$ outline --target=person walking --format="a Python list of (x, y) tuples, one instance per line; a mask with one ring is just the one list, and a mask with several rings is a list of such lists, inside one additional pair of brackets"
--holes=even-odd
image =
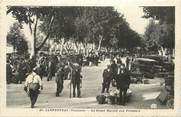
[(109, 93), (110, 81), (111, 83), (112, 77), (111, 66), (109, 65), (108, 64), (106, 69), (104, 69), (103, 74), (103, 78), (102, 89), (101, 93), (102, 92), (103, 94), (106, 88), (106, 92)]
[(36, 69), (33, 69), (31, 73), (30, 73), (26, 79), (24, 89), (28, 94), (28, 95), (30, 98), (31, 104), (31, 108), (34, 108), (34, 106), (37, 100), (39, 92), (41, 91), (39, 90), (43, 90), (43, 87), (42, 82), (40, 76), (36, 73)]

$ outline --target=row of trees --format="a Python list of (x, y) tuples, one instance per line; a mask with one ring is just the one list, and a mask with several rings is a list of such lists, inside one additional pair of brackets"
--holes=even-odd
[[(48, 39), (52, 39), (57, 42), (61, 43), (63, 45), (70, 40), (77, 46), (81, 44), (86, 48), (88, 43), (92, 43), (96, 45), (98, 51), (100, 51), (101, 47), (116, 49), (120, 48), (124, 48), (131, 49), (141, 45), (141, 39), (138, 33), (131, 29), (125, 19), (123, 14), (118, 13), (113, 7), (31, 7), (13, 6), (8, 6), (7, 14), (11, 14), (20, 24), (24, 25), (24, 24), (29, 26), (31, 36), (33, 45), (32, 51), (32, 55), (36, 55), (36, 54), (45, 44)], [(39, 40), (39, 34), (43, 34), (43, 39)]]

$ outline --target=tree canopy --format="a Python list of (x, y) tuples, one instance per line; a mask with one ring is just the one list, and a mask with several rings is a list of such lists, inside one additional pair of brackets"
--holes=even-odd
[(13, 26), (10, 27), (10, 30), (7, 35), (7, 43), (13, 46), (13, 47), (17, 52), (18, 54), (22, 54), (26, 52), (27, 52), (28, 48), (27, 41), (26, 42), (24, 34), (21, 32), (22, 25), (17, 22), (16, 21), (13, 25)]
[[(27, 7), (17, 6), (9, 6), (7, 13), (12, 13), (13, 17), (15, 17), (20, 23), (24, 23), (29, 25), (30, 32), (32, 35), (34, 42), (34, 47), (35, 53), (43, 47), (47, 39), (51, 38), (57, 41), (61, 40), (61, 38), (65, 38), (65, 41), (72, 40), (73, 42), (86, 44), (89, 43), (94, 43), (99, 51), (102, 46), (112, 48), (132, 48), (140, 45), (140, 38), (139, 34), (131, 29), (123, 14), (119, 13), (112, 7), (42, 7), (33, 7), (25, 6)], [(37, 33), (43, 33), (45, 36), (42, 42), (36, 43), (38, 38)]]
[[(61, 7), (59, 10), (59, 15), (57, 15), (52, 26), (52, 30), (51, 37), (54, 38), (61, 39), (61, 37), (63, 37), (67, 40), (73, 37), (74, 41), (86, 43), (92, 43), (99, 44), (99, 43), (102, 38), (102, 46), (115, 47), (119, 48), (117, 47), (127, 48), (134, 47), (139, 45), (139, 36), (135, 31), (131, 30), (123, 15), (114, 10), (113, 7)], [(46, 35), (47, 31), (47, 27), (48, 23), (46, 21), (41, 24), (40, 28)], [(138, 41), (138, 43), (129, 43), (133, 41), (131, 40)], [(120, 41), (119, 44), (116, 42)], [(126, 42), (123, 41), (128, 41)]]
[[(152, 18), (152, 19), (147, 27), (145, 32), (144, 37), (147, 43), (147, 47), (151, 49), (151, 48), (158, 49), (161, 47), (165, 48), (174, 49), (175, 45), (175, 7), (144, 7), (143, 9), (144, 13), (145, 13), (143, 17), (146, 18)], [(158, 20), (158, 21), (156, 24), (155, 21)]]

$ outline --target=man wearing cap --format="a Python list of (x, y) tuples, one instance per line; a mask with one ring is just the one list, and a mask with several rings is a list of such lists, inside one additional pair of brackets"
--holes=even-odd
[(106, 90), (107, 94), (109, 91), (110, 83), (112, 79), (112, 77), (111, 66), (109, 65), (108, 64), (106, 69), (104, 69), (103, 74), (103, 79), (102, 88), (102, 92), (103, 94), (106, 88)]
[(40, 76), (36, 73), (36, 69), (34, 68), (31, 73), (30, 73), (26, 79), (24, 89), (28, 94), (30, 98), (31, 104), (31, 108), (34, 108), (34, 104), (35, 104), (38, 97), (39, 91), (43, 89), (42, 82)]
[(117, 89), (119, 90), (119, 94), (120, 98), (119, 96), (119, 101), (118, 103), (122, 105), (125, 105), (126, 99), (127, 101), (126, 97), (127, 93), (127, 89), (129, 88), (130, 82), (130, 78), (129, 73), (124, 64), (118, 64), (117, 76), (116, 80), (117, 84)]

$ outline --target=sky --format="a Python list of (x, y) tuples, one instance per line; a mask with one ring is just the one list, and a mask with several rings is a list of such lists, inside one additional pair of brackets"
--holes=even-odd
[(144, 15), (143, 10), (143, 8), (138, 6), (115, 6), (114, 8), (119, 12), (123, 14), (124, 14), (125, 17), (127, 22), (128, 22), (131, 28), (140, 34), (144, 34), (145, 30), (145, 27), (148, 25), (149, 21), (149, 20), (141, 17)]

